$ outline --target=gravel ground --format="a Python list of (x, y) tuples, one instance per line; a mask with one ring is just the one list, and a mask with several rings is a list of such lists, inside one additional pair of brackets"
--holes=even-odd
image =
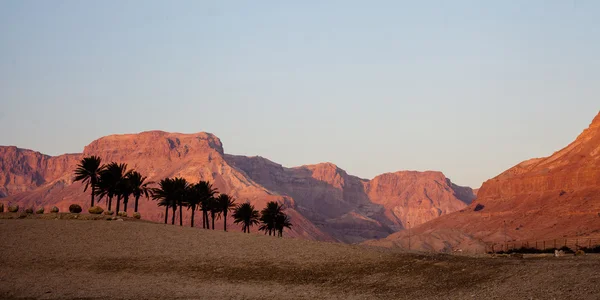
[(592, 255), (577, 257), (493, 258), (411, 253), (371, 247), (307, 241), (296, 239), (281, 239), (260, 235), (205, 230), (144, 222), (124, 222), (97, 220), (0, 219), (0, 299), (203, 299), (313, 299), (317, 298), (338, 299), (600, 299), (600, 257)]

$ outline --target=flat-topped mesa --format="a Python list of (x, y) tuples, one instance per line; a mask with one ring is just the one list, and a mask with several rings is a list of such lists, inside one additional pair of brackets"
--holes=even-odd
[(223, 147), (219, 138), (212, 134), (203, 132), (192, 134), (171, 133), (160, 131), (148, 131), (137, 134), (128, 134), (112, 135), (100, 138), (94, 141), (84, 148), (84, 155), (98, 155), (108, 160), (118, 160), (124, 155), (149, 158), (149, 157), (158, 156), (171, 158), (181, 158), (199, 153), (206, 153), (215, 152), (223, 156)]
[(388, 217), (396, 223), (399, 228), (407, 228), (409, 222), (413, 226), (424, 223), (438, 217), (443, 214), (450, 213), (465, 208), (475, 197), (471, 189), (467, 187), (461, 187), (454, 184), (440, 172), (434, 171), (419, 172), (415, 171), (400, 171), (400, 172), (381, 174), (365, 184), (365, 189), (370, 199), (375, 203), (383, 205), (387, 210)]

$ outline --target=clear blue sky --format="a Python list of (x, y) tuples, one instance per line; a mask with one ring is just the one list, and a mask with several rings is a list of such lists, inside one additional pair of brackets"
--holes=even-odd
[(260, 155), (287, 166), (331, 161), (352, 174), (366, 178), (397, 170), (441, 170), (456, 183), (474, 187), (524, 159), (548, 155), (569, 143), (589, 124), (600, 108), (600, 0), (528, 1), (132, 1), (55, 1), (0, 0), (0, 145), (15, 145), (53, 155), (68, 152), (80, 152), (86, 144), (103, 135), (159, 129), (186, 133), (208, 131), (220, 137), (228, 154)]

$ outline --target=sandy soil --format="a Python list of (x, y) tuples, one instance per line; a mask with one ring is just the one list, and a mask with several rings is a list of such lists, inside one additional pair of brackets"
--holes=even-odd
[(213, 231), (144, 222), (126, 222), (91, 220), (0, 219), (0, 299), (32, 298), (41, 299), (104, 299), (109, 298), (132, 299), (310, 299), (319, 298), (342, 299), (600, 299), (600, 256), (550, 258), (495, 258), (406, 253), (385, 249), (272, 237), (234, 232)]

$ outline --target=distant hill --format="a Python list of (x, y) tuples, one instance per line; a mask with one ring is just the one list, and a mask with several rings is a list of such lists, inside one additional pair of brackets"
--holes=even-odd
[[(294, 225), (290, 234), (302, 238), (353, 243), (375, 238), (382, 238), (406, 227), (408, 221), (414, 226), (466, 207), (474, 198), (471, 188), (456, 186), (440, 172), (400, 172), (380, 175), (371, 180), (362, 179), (348, 174), (334, 164), (328, 163), (291, 168), (287, 168), (261, 157), (248, 157), (225, 154), (220, 139), (209, 133), (186, 134), (151, 131), (137, 134), (114, 135), (103, 137), (86, 146), (82, 154), (69, 154), (53, 157), (29, 150), (12, 147), (0, 147), (0, 194), (2, 202), (19, 203), (22, 207), (55, 205), (64, 210), (72, 203), (79, 203), (86, 209), (88, 197), (80, 183), (73, 183), (73, 171), (81, 158), (90, 155), (98, 155), (106, 162), (126, 163), (154, 182), (166, 177), (181, 176), (191, 181), (208, 180), (214, 183), (220, 191), (232, 194), (239, 202), (250, 201), (260, 209), (269, 201), (279, 201), (285, 205)], [(155, 203), (143, 201), (139, 208), (143, 218), (160, 222), (165, 214)]]

